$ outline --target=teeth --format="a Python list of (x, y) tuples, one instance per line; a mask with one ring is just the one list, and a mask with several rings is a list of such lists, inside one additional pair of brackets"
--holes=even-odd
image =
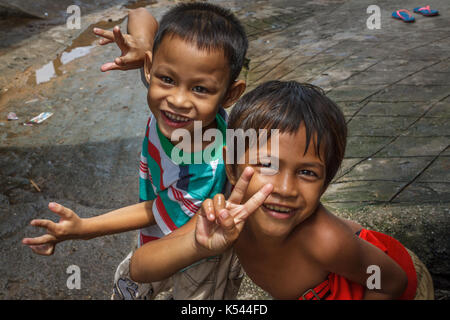
[(291, 211), (292, 210), (285, 207), (282, 207), (274, 205), (263, 205), (266, 207), (271, 210), (281, 212), (287, 213)]
[(183, 117), (169, 113), (164, 111), (164, 113), (169, 119), (180, 122), (186, 122), (190, 120), (189, 118)]

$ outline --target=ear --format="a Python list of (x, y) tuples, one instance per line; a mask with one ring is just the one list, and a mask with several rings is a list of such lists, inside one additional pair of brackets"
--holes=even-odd
[(244, 92), (246, 88), (246, 84), (244, 80), (235, 80), (230, 86), (228, 90), (224, 100), (222, 104), (223, 108), (227, 108), (233, 105), (241, 96)]
[(226, 146), (223, 146), (223, 160), (225, 164), (226, 173), (228, 180), (233, 186), (235, 185), (237, 181), (235, 173), (234, 166), (231, 164), (227, 162), (227, 150)]
[(152, 54), (150, 51), (146, 51), (145, 53), (144, 60), (144, 73), (147, 83), (150, 83), (151, 74), (152, 60)]

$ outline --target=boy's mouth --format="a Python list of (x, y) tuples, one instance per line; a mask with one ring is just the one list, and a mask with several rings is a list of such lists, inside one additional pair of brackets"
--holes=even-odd
[(192, 119), (175, 114), (165, 111), (161, 110), (161, 113), (165, 122), (170, 126), (176, 128), (185, 126), (187, 124), (192, 121)]
[(296, 212), (296, 208), (272, 204), (263, 204), (262, 206), (264, 210), (265, 211), (273, 217), (275, 218), (282, 219), (286, 219), (290, 217)]

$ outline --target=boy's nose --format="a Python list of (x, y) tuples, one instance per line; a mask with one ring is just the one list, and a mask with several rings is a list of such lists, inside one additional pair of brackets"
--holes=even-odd
[(177, 90), (172, 93), (174, 94), (169, 95), (167, 98), (167, 102), (174, 108), (183, 109), (187, 109), (192, 107), (192, 104), (188, 96), (185, 91), (186, 90), (180, 89)]
[(274, 191), (272, 192), (278, 193), (280, 196), (288, 198), (291, 197), (297, 197), (299, 194), (296, 183), (297, 180), (296, 177), (290, 174), (279, 174), (278, 177), (277, 181), (273, 184), (274, 186)]

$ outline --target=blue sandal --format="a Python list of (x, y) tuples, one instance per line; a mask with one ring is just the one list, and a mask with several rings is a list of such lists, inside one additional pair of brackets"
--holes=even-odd
[(413, 10), (415, 13), (419, 13), (425, 16), (434, 16), (439, 15), (439, 12), (436, 10), (432, 10), (429, 5), (422, 7), (418, 7)]
[(405, 22), (414, 22), (415, 20), (416, 19), (412, 16), (411, 12), (405, 9), (401, 9), (396, 11), (395, 10), (392, 14), (393, 19), (394, 18), (399, 19)]

